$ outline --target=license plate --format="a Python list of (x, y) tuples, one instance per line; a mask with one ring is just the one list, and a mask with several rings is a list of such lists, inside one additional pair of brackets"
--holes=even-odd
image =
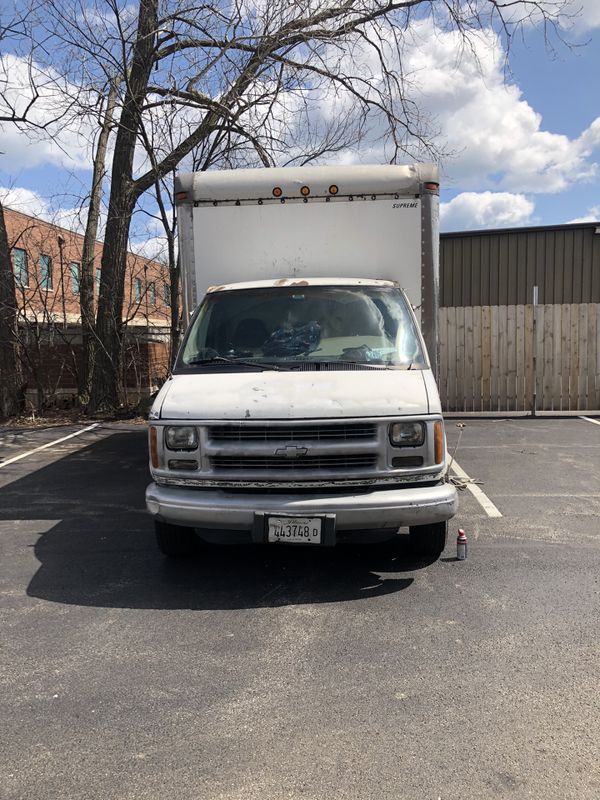
[(321, 544), (322, 540), (322, 520), (318, 518), (284, 517), (268, 517), (268, 542), (279, 542), (313, 544)]

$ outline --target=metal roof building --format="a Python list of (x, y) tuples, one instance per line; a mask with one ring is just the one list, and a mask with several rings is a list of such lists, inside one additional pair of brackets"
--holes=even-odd
[(600, 221), (563, 225), (447, 233), (441, 234), (440, 249), (440, 305), (449, 307), (523, 305), (533, 302), (533, 287), (538, 285), (538, 303), (546, 304), (600, 303)]

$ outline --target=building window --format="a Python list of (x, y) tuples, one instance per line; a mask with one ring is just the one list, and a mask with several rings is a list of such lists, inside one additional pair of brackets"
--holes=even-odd
[(101, 268), (96, 268), (95, 273), (95, 277), (96, 291), (99, 296), (100, 291), (101, 275)]
[(13, 268), (16, 284), (22, 287), (27, 287), (29, 282), (28, 277), (28, 271), (27, 254), (24, 249), (17, 248), (13, 248), (12, 252), (13, 264)]
[(140, 304), (142, 296), (142, 282), (140, 278), (136, 278), (134, 281), (135, 299), (136, 303)]
[(80, 266), (78, 262), (73, 262), (69, 264), (71, 290), (73, 294), (80, 294)]
[(149, 304), (156, 307), (156, 289), (155, 284), (156, 283), (152, 282), (148, 284)]
[(170, 306), (171, 301), (171, 297), (170, 288), (169, 284), (165, 283), (163, 286), (163, 296), (165, 305)]
[(40, 288), (44, 290), (52, 290), (53, 286), (52, 275), (52, 260), (50, 256), (41, 253), (39, 260), (40, 278)]

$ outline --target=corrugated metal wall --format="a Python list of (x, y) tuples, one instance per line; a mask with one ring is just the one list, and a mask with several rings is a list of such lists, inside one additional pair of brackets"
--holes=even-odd
[(528, 228), (441, 234), (440, 248), (440, 305), (453, 307), (474, 306), (524, 305), (532, 302), (533, 285), (537, 285), (539, 290), (538, 303), (543, 304), (556, 304), (600, 303), (600, 233), (594, 233), (600, 222), (539, 228)]

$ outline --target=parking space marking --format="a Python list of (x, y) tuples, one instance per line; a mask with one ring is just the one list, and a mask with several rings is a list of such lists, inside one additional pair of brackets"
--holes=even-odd
[(94, 423), (94, 424), (68, 435), (52, 441), (31, 450), (8, 459), (4, 461), (0, 462), (0, 469), (10, 464), (25, 458), (35, 453), (54, 446), (75, 437), (99, 427), (100, 423)]
[(580, 416), (580, 419), (590, 422), (594, 424), (600, 425), (600, 420), (591, 418), (584, 416)]
[(495, 505), (481, 489), (477, 484), (473, 483), (470, 477), (455, 460), (452, 463), (452, 471), (465, 482), (467, 488), (488, 516), (492, 518), (499, 518), (503, 516)]

